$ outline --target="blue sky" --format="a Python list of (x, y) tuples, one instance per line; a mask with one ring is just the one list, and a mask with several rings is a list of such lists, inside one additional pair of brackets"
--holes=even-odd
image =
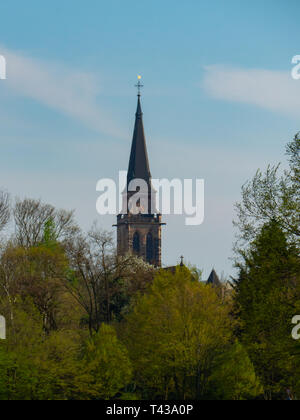
[(134, 86), (137, 74), (143, 74), (143, 111), (152, 172), (154, 177), (204, 178), (206, 183), (206, 218), (204, 224), (196, 228), (186, 227), (182, 219), (169, 216), (164, 233), (163, 259), (165, 264), (174, 264), (183, 253), (188, 261), (202, 268), (207, 276), (213, 265), (219, 272), (232, 273), (231, 261), (233, 205), (240, 198), (240, 187), (257, 169), (284, 159), (284, 146), (299, 129), (300, 109), (300, 82), (290, 77), (292, 56), (300, 54), (299, 21), (300, 4), (297, 0), (233, 1), (166, 0), (138, 1), (66, 0), (46, 2), (35, 0), (2, 0), (0, 7), (0, 53), (6, 57), (8, 70), (7, 80), (0, 82), (0, 186), (10, 191), (12, 195), (36, 197), (60, 207), (76, 209), (77, 218), (85, 230), (96, 218), (104, 228), (110, 228), (114, 221), (111, 217), (98, 217), (95, 208), (97, 179), (104, 177), (117, 177), (117, 171), (127, 169), (136, 103)]

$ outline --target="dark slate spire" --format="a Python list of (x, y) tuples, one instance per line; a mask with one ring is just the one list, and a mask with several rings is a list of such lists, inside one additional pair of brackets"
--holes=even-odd
[(213, 286), (217, 287), (221, 286), (221, 282), (220, 282), (219, 278), (214, 269), (213, 269), (207, 281), (207, 284), (213, 285)]
[(127, 184), (134, 179), (144, 179), (150, 186), (151, 176), (150, 169), (147, 150), (145, 137), (143, 123), (143, 115), (141, 106), (140, 93), (139, 93), (134, 131), (132, 143), (130, 159), (128, 172), (127, 179)]

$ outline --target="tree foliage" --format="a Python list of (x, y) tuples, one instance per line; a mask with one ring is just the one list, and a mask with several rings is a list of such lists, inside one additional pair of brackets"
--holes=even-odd
[(209, 379), (209, 385), (213, 397), (222, 400), (244, 400), (253, 399), (259, 396), (264, 391), (257, 376), (256, 375), (254, 367), (244, 347), (237, 341), (232, 345), (228, 346), (228, 350), (221, 354), (215, 359), (213, 372)]
[(8, 193), (0, 193), (0, 231), (12, 222), (14, 232), (6, 242), (2, 237), (0, 252), (0, 314), (6, 318), (7, 340), (0, 340), (0, 400), (54, 400), (145, 399), (217, 399), (230, 400), (253, 399), (283, 399), (300, 397), (300, 342), (292, 339), (292, 318), (300, 312), (299, 207), (299, 165), (300, 135), (287, 145), (289, 169), (280, 175), (280, 167), (269, 167), (265, 173), (260, 171), (242, 188), (242, 201), (237, 206), (237, 222), (240, 242), (236, 248), (238, 272), (232, 289), (224, 286), (213, 287), (202, 282), (202, 273), (195, 267), (181, 267), (157, 270), (132, 254), (121, 257), (117, 255), (112, 235), (94, 226), (86, 233), (79, 230), (72, 211), (59, 210), (38, 200), (17, 200), (12, 209)]
[(114, 328), (106, 324), (102, 324), (98, 333), (94, 334), (92, 338), (87, 341), (85, 349), (84, 358), (85, 371), (90, 377), (89, 381), (88, 394), (93, 398), (110, 399), (117, 395), (121, 389), (125, 387), (130, 381), (132, 374), (132, 369), (126, 348), (118, 339)]
[(286, 397), (286, 389), (293, 389), (299, 396), (300, 362), (300, 350), (299, 343), (291, 338), (291, 320), (300, 310), (300, 269), (299, 246), (300, 206), (300, 137), (298, 133), (286, 148), (289, 161), (289, 169), (280, 177), (277, 168), (268, 168), (265, 174), (258, 172), (252, 181), (242, 188), (242, 202), (237, 205), (239, 237), (244, 239), (244, 246), (239, 245), (236, 249), (238, 256), (237, 260), (238, 276), (235, 282), (235, 301), (236, 313), (240, 323), (238, 334), (248, 352), (257, 374), (260, 378), (264, 388), (265, 399), (282, 399)]
[(300, 135), (298, 132), (293, 141), (288, 144), (287, 149), (287, 153), (289, 161), (289, 170), (284, 171), (284, 174), (280, 176), (279, 171), (279, 165), (272, 167), (270, 165), (264, 173), (259, 169), (253, 179), (245, 184), (242, 189), (242, 201), (236, 204), (237, 216), (235, 223), (239, 230), (239, 244), (242, 242), (249, 244), (257, 235), (260, 231), (263, 225), (273, 220), (277, 221), (284, 232), (286, 233), (289, 240), (299, 245), (300, 228)]
[(291, 321), (294, 315), (299, 312), (300, 292), (300, 266), (299, 253), (295, 245), (288, 243), (287, 236), (277, 222), (273, 221), (263, 227), (260, 233), (247, 252), (243, 254), (244, 262), (239, 264), (239, 275), (236, 281), (236, 296), (235, 300), (238, 316), (241, 322), (241, 326), (239, 336), (247, 348), (252, 361), (264, 387), (265, 399), (284, 398), (284, 389), (297, 388), (300, 375), (299, 367), (300, 353), (299, 344), (291, 338)]
[(207, 389), (207, 384), (214, 358), (230, 340), (232, 336), (231, 321), (229, 315), (230, 307), (221, 301), (213, 288), (202, 284), (193, 278), (190, 271), (186, 268), (178, 267), (175, 274), (162, 270), (156, 277), (147, 294), (143, 296), (127, 319), (126, 340), (135, 371), (136, 383), (146, 397), (187, 399), (185, 398), (200, 398), (204, 396)]

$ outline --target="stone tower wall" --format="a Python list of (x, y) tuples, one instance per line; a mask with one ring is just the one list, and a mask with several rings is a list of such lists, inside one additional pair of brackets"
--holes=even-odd
[[(124, 256), (128, 253), (135, 254), (156, 267), (161, 267), (161, 215), (142, 215), (144, 214), (134, 215), (129, 214), (127, 215), (119, 215), (118, 218), (117, 228), (118, 250), (118, 255)], [(151, 233), (153, 242), (153, 255), (151, 260), (148, 260), (147, 255), (147, 237), (149, 233)], [(140, 241), (140, 248), (139, 253), (134, 252), (133, 245), (133, 240), (135, 233), (138, 233)]]

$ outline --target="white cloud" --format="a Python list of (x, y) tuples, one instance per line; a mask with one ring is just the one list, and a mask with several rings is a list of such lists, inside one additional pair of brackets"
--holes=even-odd
[(203, 85), (207, 92), (212, 96), (218, 99), (255, 105), (265, 109), (285, 114), (291, 117), (300, 118), (300, 81), (294, 80), (290, 72), (266, 70), (260, 69), (247, 69), (229, 68), (217, 65), (206, 67)]
[(118, 129), (116, 125), (97, 102), (97, 97), (100, 92), (100, 82), (93, 74), (66, 67), (60, 64), (51, 62), (44, 61), (28, 57), (23, 54), (9, 50), (5, 48), (0, 48), (1, 54), (6, 57), (7, 67), (7, 80), (4, 82), (6, 87), (16, 95), (30, 98), (42, 104), (68, 116), (80, 121), (93, 130), (117, 137), (123, 137), (123, 133)]

